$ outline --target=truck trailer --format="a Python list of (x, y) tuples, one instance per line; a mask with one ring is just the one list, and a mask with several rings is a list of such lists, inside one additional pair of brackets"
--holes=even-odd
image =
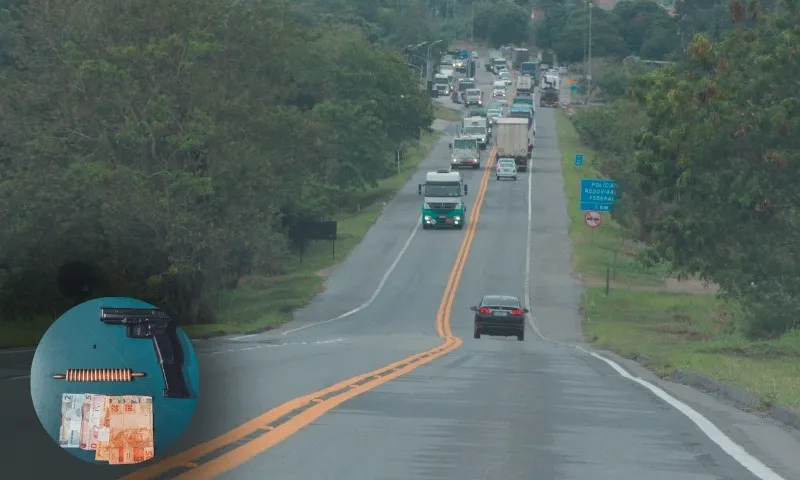
[(533, 141), (530, 136), (529, 124), (527, 119), (523, 118), (499, 118), (496, 123), (495, 130), (496, 155), (497, 159), (506, 158), (513, 158), (518, 169), (521, 172), (527, 171), (529, 161), (532, 155)]

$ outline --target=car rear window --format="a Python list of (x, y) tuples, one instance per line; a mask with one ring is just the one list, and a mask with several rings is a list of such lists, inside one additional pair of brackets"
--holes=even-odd
[(481, 305), (490, 307), (513, 308), (518, 308), (520, 305), (519, 300), (513, 297), (503, 296), (487, 296), (484, 297)]

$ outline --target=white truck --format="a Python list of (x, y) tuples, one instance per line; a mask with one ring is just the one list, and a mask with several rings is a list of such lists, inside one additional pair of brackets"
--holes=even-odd
[(481, 150), (486, 150), (489, 140), (489, 128), (488, 119), (485, 117), (468, 117), (463, 119), (462, 134), (463, 136), (474, 139), (478, 142), (478, 145)]
[(542, 90), (549, 89), (554, 89), (559, 92), (560, 88), (560, 75), (548, 73), (541, 76), (540, 86)]
[(513, 158), (520, 172), (527, 171), (529, 161), (532, 155), (533, 141), (531, 137), (527, 118), (518, 118), (508, 117), (506, 118), (499, 118), (494, 128), (494, 136), (496, 148), (496, 156), (498, 160), (502, 158)]
[(464, 182), (463, 177), (460, 172), (452, 172), (447, 169), (443, 169), (427, 173), (425, 184), (418, 184), (418, 194), (424, 196), (421, 219), (423, 229), (442, 227), (463, 228), (467, 221), (467, 208), (463, 197), (468, 194), (468, 187)]

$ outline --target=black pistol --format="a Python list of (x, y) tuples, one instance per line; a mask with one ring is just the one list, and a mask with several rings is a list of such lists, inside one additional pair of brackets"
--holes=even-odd
[(160, 364), (165, 385), (164, 396), (171, 398), (191, 398), (183, 374), (182, 369), (184, 357), (180, 342), (177, 334), (176, 325), (169, 315), (159, 309), (145, 308), (117, 308), (101, 307), (100, 312), (100, 320), (107, 325), (124, 325), (126, 329), (126, 336), (130, 338), (145, 339), (152, 338), (156, 356)]

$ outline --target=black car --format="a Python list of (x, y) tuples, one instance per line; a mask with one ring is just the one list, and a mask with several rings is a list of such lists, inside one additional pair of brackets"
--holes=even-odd
[(481, 335), (502, 336), (516, 336), (519, 341), (523, 341), (525, 333), (525, 316), (528, 312), (527, 308), (522, 307), (518, 298), (512, 296), (498, 295), (485, 295), (478, 306), (473, 306), (469, 308), (475, 312), (474, 321), (474, 339), (480, 339)]

